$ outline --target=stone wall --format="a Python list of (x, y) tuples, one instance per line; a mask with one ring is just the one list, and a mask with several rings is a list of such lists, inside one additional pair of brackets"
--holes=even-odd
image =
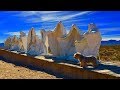
[(8, 62), (16, 63), (20, 63), (27, 66), (33, 66), (35, 67), (44, 69), (49, 71), (55, 73), (65, 76), (75, 79), (120, 79), (120, 77), (110, 76), (112, 75), (104, 74), (88, 70), (84, 70), (84, 69), (78, 66), (78, 67), (74, 65), (65, 64), (61, 63), (56, 63), (52, 61), (42, 60), (44, 59), (39, 59), (28, 56), (22, 55), (8, 51), (1, 49), (0, 52), (0, 57), (4, 59), (10, 61)]

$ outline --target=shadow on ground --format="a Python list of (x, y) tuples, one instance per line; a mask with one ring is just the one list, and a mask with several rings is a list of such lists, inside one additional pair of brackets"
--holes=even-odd
[(56, 63), (65, 63), (77, 65), (81, 65), (79, 63), (79, 61), (75, 60), (68, 60), (63, 57), (64, 58), (59, 58), (51, 56), (44, 55), (45, 58), (47, 59), (51, 59)]
[[(98, 67), (94, 68), (85, 68), (83, 69), (90, 70), (106, 70), (106, 69), (111, 71), (117, 74), (120, 74), (120, 66), (114, 65), (115, 64), (112, 65), (100, 63)], [(64, 60), (59, 59), (55, 57), (50, 57), (46, 56), (45, 58), (52, 59), (55, 61), (53, 62), (60, 63), (67, 63), (76, 65), (80, 66), (80, 63), (72, 61)], [(91, 65), (90, 64), (90, 66), (91, 66)]]
[(85, 68), (88, 70), (109, 70), (117, 74), (120, 74), (120, 66), (114, 65), (104, 64), (100, 64), (98, 67), (94, 68)]

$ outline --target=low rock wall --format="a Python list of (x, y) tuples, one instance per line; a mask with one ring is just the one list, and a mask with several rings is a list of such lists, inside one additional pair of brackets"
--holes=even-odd
[(66, 76), (73, 79), (119, 79), (120, 77), (112, 76), (113, 75), (104, 74), (89, 70), (86, 70), (80, 67), (76, 67), (75, 65), (72, 65), (60, 63), (56, 63), (53, 61), (48, 61), (43, 59), (39, 59), (32, 57), (19, 54), (15, 53), (5, 50), (1, 49), (0, 52), (0, 57), (10, 62), (15, 63), (20, 63), (27, 66), (33, 66), (35, 67), (44, 69), (49, 71), (53, 73), (56, 73), (61, 75)]

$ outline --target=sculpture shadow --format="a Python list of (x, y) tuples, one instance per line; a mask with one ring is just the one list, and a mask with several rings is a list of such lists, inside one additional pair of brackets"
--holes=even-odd
[(34, 57), (38, 55), (31, 55), (27, 53), (25, 54), (30, 57)]
[[(101, 63), (98, 65), (98, 67), (93, 68), (95, 67), (89, 68), (88, 67), (86, 68), (83, 69), (90, 70), (106, 70), (106, 69), (111, 71), (117, 74), (120, 74), (120, 66), (115, 65), (103, 64)], [(45, 56), (45, 58), (50, 59), (52, 59), (54, 62), (59, 63), (64, 63), (73, 64), (79, 66), (80, 66), (80, 63), (77, 62), (64, 59), (62, 59), (50, 56)], [(92, 66), (90, 63), (88, 66)]]
[(114, 65), (109, 65), (103, 64), (99, 64), (99, 66), (95, 68), (86, 68), (84, 69), (91, 70), (109, 70), (117, 74), (120, 74), (120, 66)]
[[(103, 64), (101, 62), (98, 66), (98, 67), (93, 68), (95, 67), (90, 68), (88, 67), (83, 69), (90, 70), (109, 70), (117, 74), (120, 74), (120, 66), (115, 65)], [(73, 64), (79, 66), (80, 66), (80, 63), (74, 61), (70, 61), (65, 59), (61, 59), (59, 58), (46, 56), (45, 58), (50, 59), (51, 59), (56, 63), (64, 63)], [(90, 63), (88, 66), (92, 66)]]
[(46, 56), (48, 55), (44, 56), (46, 59), (51, 59), (56, 63), (65, 63), (77, 65), (81, 65), (79, 63), (79, 61), (75, 61), (67, 60), (67, 58), (63, 58), (65, 57), (61, 58), (50, 56)]

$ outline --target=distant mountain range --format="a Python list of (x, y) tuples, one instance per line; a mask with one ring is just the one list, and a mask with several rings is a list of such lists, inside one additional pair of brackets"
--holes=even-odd
[[(110, 45), (108, 46), (113, 45), (120, 45), (120, 39), (119, 41), (113, 40), (109, 40), (107, 41), (101, 41), (101, 45), (103, 46)], [(4, 47), (4, 43), (0, 43), (0, 48), (3, 48)]]
[(0, 48), (4, 48), (4, 43), (0, 43)]
[(110, 40), (106, 41), (101, 41), (101, 45), (104, 45), (102, 46), (107, 45), (120, 45), (120, 39), (119, 41), (113, 40)]

